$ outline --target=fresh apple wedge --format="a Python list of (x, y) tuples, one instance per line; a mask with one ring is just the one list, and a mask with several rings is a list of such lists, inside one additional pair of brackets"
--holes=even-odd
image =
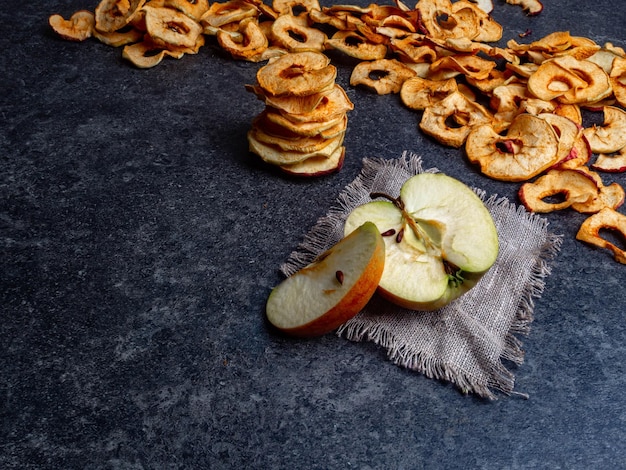
[(385, 261), (385, 244), (379, 231), (373, 223), (365, 222), (320, 256), (312, 263), (290, 276), (272, 290), (266, 305), (266, 314), (270, 323), (280, 330), (291, 335), (305, 337), (318, 336), (332, 331), (357, 314), (367, 303), (375, 292), (383, 272)]
[(415, 310), (433, 310), (443, 307), (473, 287), (495, 262), (499, 250), (498, 235), (491, 215), (481, 200), (470, 188), (460, 181), (441, 173), (434, 174), (424, 173), (412, 177), (403, 184), (399, 199), (378, 200), (359, 206), (352, 211), (346, 221), (344, 230), (346, 235), (368, 221), (373, 222), (381, 233), (385, 242), (386, 252), (385, 264), (378, 290), (381, 296), (403, 307)]

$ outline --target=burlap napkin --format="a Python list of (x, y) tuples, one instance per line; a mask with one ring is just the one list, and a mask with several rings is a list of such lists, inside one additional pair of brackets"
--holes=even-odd
[[(428, 377), (452, 382), (464, 392), (494, 399), (496, 390), (508, 394), (514, 393), (514, 375), (503, 363), (504, 359), (520, 365), (523, 361), (521, 342), (516, 335), (528, 333), (533, 317), (534, 301), (543, 291), (545, 277), (550, 274), (549, 261), (559, 252), (562, 237), (549, 232), (547, 220), (537, 215), (529, 213), (505, 199), (494, 196), (487, 198), (484, 191), (475, 189), (492, 214), (499, 234), (500, 252), (495, 264), (473, 289), (445, 308), (432, 312), (418, 312), (401, 309), (375, 296), (361, 313), (338, 329), (338, 334), (352, 341), (368, 340), (386, 348), (390, 360), (397, 365), (423, 373)], [(409, 177), (421, 172), (437, 172), (436, 168), (423, 170), (421, 158), (406, 152), (400, 159), (364, 159), (361, 174), (346, 187), (324, 217), (320, 218), (280, 269), (287, 276), (309, 263), (319, 254), (342, 239), (344, 220), (355, 206), (371, 201), (370, 192), (375, 191), (397, 196), (401, 186)]]

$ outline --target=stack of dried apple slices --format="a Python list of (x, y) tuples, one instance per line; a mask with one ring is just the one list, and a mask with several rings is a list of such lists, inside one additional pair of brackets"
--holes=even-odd
[(345, 151), (343, 143), (347, 125), (347, 113), (354, 107), (342, 87), (335, 83), (337, 71), (325, 54), (313, 51), (287, 53), (271, 60), (257, 72), (257, 85), (248, 85), (247, 89), (265, 103), (265, 109), (255, 118), (247, 135), (250, 151), (267, 163), (278, 166), (282, 171), (299, 176), (319, 176), (337, 171), (342, 167)]

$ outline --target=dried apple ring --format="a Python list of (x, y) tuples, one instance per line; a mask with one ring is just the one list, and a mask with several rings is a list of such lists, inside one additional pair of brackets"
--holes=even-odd
[(273, 0), (272, 4), (272, 8), (280, 15), (296, 15), (299, 13), (293, 11), (299, 8), (307, 12), (314, 10), (321, 10), (318, 0)]
[(342, 87), (335, 84), (331, 91), (324, 95), (316, 107), (308, 113), (296, 114), (298, 113), (288, 113), (284, 111), (280, 111), (287, 119), (295, 123), (308, 122), (327, 122), (336, 118), (354, 109), (353, 104)]
[(246, 59), (256, 56), (266, 50), (269, 43), (267, 38), (254, 18), (248, 18), (239, 22), (239, 31), (241, 35), (241, 40), (235, 40), (231, 34), (222, 30), (217, 31), (217, 40), (221, 47), (235, 58)]
[(598, 247), (610, 250), (613, 254), (615, 260), (622, 264), (626, 264), (626, 251), (603, 238), (600, 233), (602, 229), (614, 231), (622, 235), (620, 237), (626, 237), (626, 216), (610, 208), (605, 208), (589, 217), (582, 223), (576, 236), (578, 240), (585, 242)]
[(106, 32), (111, 32), (119, 30), (131, 22), (131, 21), (144, 5), (147, 0), (101, 0), (95, 10), (95, 26), (99, 31)]
[(322, 53), (309, 51), (287, 54), (270, 61), (257, 72), (257, 80), (260, 86), (268, 93), (275, 96), (290, 94), (296, 96), (304, 96), (316, 93), (333, 85), (337, 74), (336, 67), (330, 64), (330, 59)]
[(278, 126), (280, 126), (295, 134), (302, 136), (312, 136), (320, 134), (343, 122), (345, 115), (340, 115), (333, 119), (326, 121), (294, 122), (288, 119), (284, 115), (279, 112), (275, 112), (268, 108), (266, 108), (261, 114), (263, 118)]
[(426, 108), (422, 116), (419, 126), (422, 131), (444, 145), (458, 148), (464, 143), (472, 127), (483, 124), (492, 122), (492, 116), (486, 109), (476, 102), (471, 101), (460, 92), (456, 91), (433, 105)]
[(179, 59), (185, 54), (183, 52), (167, 50), (149, 41), (143, 41), (141, 42), (124, 46), (122, 53), (123, 58), (132, 62), (136, 67), (145, 69), (147, 68), (151, 68), (159, 64), (165, 56), (170, 56)]
[(617, 57), (613, 61), (611, 70), (609, 75), (614, 95), (615, 98), (620, 105), (626, 107), (626, 58)]
[(48, 21), (53, 30), (61, 37), (66, 40), (75, 41), (83, 41), (89, 38), (93, 35), (95, 23), (95, 18), (92, 12), (85, 10), (79, 10), (73, 14), (68, 20), (64, 19), (61, 15), (55, 14), (50, 16)]
[(351, 74), (350, 81), (350, 85), (355, 86), (362, 85), (374, 90), (380, 95), (400, 92), (403, 82), (416, 75), (416, 72), (402, 63), (394, 59), (380, 59), (378, 60), (361, 62), (355, 66)]
[[(518, 194), (520, 200), (528, 211), (540, 213), (546, 213), (567, 208), (578, 202), (584, 202), (594, 197), (599, 191), (596, 181), (583, 172), (571, 169), (565, 170), (554, 169), (541, 176), (533, 182), (528, 182), (521, 185)], [(551, 198), (555, 198), (557, 202), (551, 202)]]
[(487, 124), (476, 126), (470, 131), (465, 144), (466, 154), (470, 162), (474, 163), (479, 165), (482, 173), (494, 179), (505, 181), (526, 181), (538, 175), (558, 162), (558, 137), (552, 126), (546, 121), (538, 117), (528, 114), (520, 114), (514, 119), (505, 136), (500, 135), (491, 125)]
[(339, 171), (343, 166), (345, 155), (345, 147), (340, 146), (328, 157), (310, 157), (301, 162), (290, 165), (279, 165), (279, 168), (286, 173), (293, 176), (318, 177)]
[(94, 28), (92, 35), (104, 44), (114, 47), (118, 47), (138, 42), (142, 40), (144, 34), (141, 30), (128, 26), (119, 30), (108, 33), (101, 32)]
[(569, 91), (575, 89), (583, 89), (587, 87), (587, 83), (583, 79), (573, 72), (564, 68), (553, 60), (549, 60), (542, 63), (532, 75), (528, 79), (528, 89), (537, 97), (543, 100), (548, 101), (556, 99), (564, 95)]
[(208, 26), (218, 28), (228, 24), (238, 22), (246, 18), (258, 16), (259, 12), (258, 8), (254, 4), (241, 0), (231, 0), (221, 3), (216, 2), (211, 4), (208, 10), (202, 16), (200, 22), (205, 28)]
[(333, 34), (331, 38), (326, 40), (326, 46), (339, 51), (351, 57), (361, 60), (376, 60), (385, 58), (387, 51), (387, 46), (384, 44), (374, 44), (370, 42), (362, 35), (356, 31), (340, 30)]
[(176, 9), (176, 10), (180, 11), (194, 20), (199, 22), (202, 16), (209, 8), (209, 4), (208, 0), (163, 0), (163, 6)]
[(324, 45), (327, 38), (326, 34), (316, 28), (309, 26), (306, 15), (296, 16), (288, 14), (283, 14), (274, 21), (271, 27), (271, 32), (272, 38), (276, 45), (284, 48), (290, 52), (307, 51), (316, 51), (320, 52), (324, 49)]
[(144, 6), (145, 18), (147, 32), (153, 42), (166, 48), (173, 46), (180, 47), (193, 48), (202, 32), (202, 28), (200, 24), (183, 13), (179, 11), (168, 8), (157, 8), (149, 6)]
[(594, 126), (587, 128), (583, 131), (590, 144), (591, 150), (595, 153), (603, 153), (607, 154), (619, 151), (626, 146), (626, 112), (620, 108), (612, 106), (607, 106), (603, 108), (604, 118), (603, 126)]
[(605, 172), (613, 173), (617, 173), (626, 172), (626, 146), (618, 152), (618, 153), (614, 155), (604, 154), (599, 154), (595, 162), (591, 166), (592, 169)]
[(560, 102), (567, 104), (580, 104), (593, 103), (601, 100), (609, 96), (612, 92), (609, 76), (600, 66), (590, 61), (584, 60), (578, 60), (569, 55), (565, 55), (552, 59), (556, 64), (583, 79), (586, 84), (582, 87), (574, 87), (568, 90), (557, 98)]
[(413, 110), (423, 110), (443, 99), (454, 92), (458, 90), (457, 81), (453, 78), (442, 81), (434, 81), (416, 76), (408, 79), (403, 84), (400, 93), (400, 98), (404, 105)]

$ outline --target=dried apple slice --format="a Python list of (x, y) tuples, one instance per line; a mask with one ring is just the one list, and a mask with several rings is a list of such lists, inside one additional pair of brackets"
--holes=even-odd
[(198, 22), (200, 21), (202, 16), (209, 8), (209, 0), (163, 0), (163, 6), (175, 9), (183, 13)]
[(104, 44), (114, 47), (120, 47), (128, 44), (132, 44), (141, 41), (144, 35), (144, 32), (136, 28), (127, 26), (117, 31), (108, 33), (102, 32), (94, 28), (93, 31), (93, 37), (94, 37)]
[(295, 113), (288, 113), (280, 111), (284, 117), (294, 123), (332, 122), (346, 113), (354, 109), (354, 105), (349, 98), (345, 91), (340, 85), (334, 84), (333, 88), (329, 92), (324, 95), (316, 107), (310, 112), (301, 114)]
[(626, 107), (626, 58), (619, 57), (613, 60), (612, 68), (609, 75), (615, 98), (620, 105)]
[(626, 237), (626, 216), (613, 209), (605, 208), (587, 218), (581, 225), (577, 233), (576, 238), (581, 241), (602, 248), (610, 250), (613, 254), (615, 260), (622, 264), (626, 264), (626, 251), (602, 237), (601, 232), (602, 229), (614, 231), (624, 237)]
[(583, 131), (594, 153), (602, 153), (609, 154), (618, 151), (626, 146), (626, 112), (620, 108), (612, 106), (607, 106), (603, 108), (604, 118), (603, 126), (594, 126), (587, 128)]
[(336, 66), (330, 65), (330, 59), (322, 53), (313, 51), (290, 53), (269, 61), (267, 65), (260, 68), (256, 76), (259, 84), (266, 92), (275, 96), (287, 95), (304, 96), (316, 93), (333, 85), (337, 74)]
[(422, 131), (444, 145), (458, 148), (463, 145), (471, 129), (475, 126), (492, 122), (493, 118), (487, 109), (476, 102), (471, 101), (460, 92), (456, 91), (424, 110), (419, 126)]
[(579, 89), (583, 89), (587, 87), (587, 82), (573, 72), (563, 67), (553, 60), (549, 60), (542, 63), (532, 75), (528, 79), (528, 88), (532, 94), (541, 99), (548, 101), (559, 98), (571, 90)]
[(599, 189), (595, 180), (582, 172), (574, 170), (560, 170), (554, 169), (541, 176), (535, 181), (522, 184), (518, 192), (519, 199), (528, 211), (540, 213), (546, 213), (567, 208), (578, 202), (584, 202), (596, 196)]
[(387, 46), (384, 44), (374, 44), (370, 42), (361, 34), (356, 31), (344, 30), (338, 30), (331, 38), (326, 40), (326, 46), (339, 51), (351, 57), (361, 60), (376, 60), (385, 58), (387, 51)]
[(200, 22), (203, 27), (209, 26), (218, 28), (231, 23), (236, 23), (246, 18), (258, 16), (259, 12), (258, 8), (251, 2), (247, 2), (243, 0), (231, 0), (224, 2), (215, 2), (211, 4), (209, 8), (201, 17)]
[(560, 102), (568, 104), (584, 104), (597, 102), (611, 95), (612, 91), (609, 76), (600, 66), (590, 61), (584, 60), (578, 60), (570, 55), (565, 55), (554, 58), (553, 60), (557, 65), (583, 79), (586, 84), (582, 87), (575, 86), (571, 88), (557, 98)]
[(551, 124), (558, 137), (558, 148), (557, 152), (558, 158), (558, 162), (564, 162), (570, 155), (576, 141), (582, 133), (582, 129), (569, 119), (552, 113), (540, 113), (538, 116)]
[(538, 0), (506, 0), (506, 3), (513, 5), (518, 5), (522, 7), (524, 11), (526, 11), (529, 16), (534, 16), (540, 14), (543, 9), (543, 4)]
[(294, 16), (290, 14), (283, 14), (274, 21), (271, 27), (272, 40), (274, 44), (284, 48), (290, 52), (305, 51), (322, 51), (327, 37), (325, 33), (318, 29), (310, 26), (306, 15)]
[(162, 61), (164, 57), (168, 56), (180, 59), (184, 54), (183, 52), (173, 51), (164, 49), (148, 40), (144, 40), (144, 41), (137, 43), (124, 46), (122, 53), (123, 58), (133, 63), (136, 67), (144, 69), (151, 68), (157, 65)]
[(617, 183), (613, 183), (607, 186), (601, 185), (598, 192), (594, 197), (587, 201), (573, 203), (571, 208), (581, 213), (595, 213), (605, 208), (617, 209), (624, 203), (625, 193), (623, 187)]
[(599, 154), (596, 159), (596, 160), (591, 166), (592, 169), (605, 172), (616, 173), (626, 172), (626, 147), (623, 147), (616, 155), (604, 154)]
[(218, 31), (216, 37), (219, 44), (225, 51), (231, 54), (233, 58), (247, 59), (256, 56), (266, 50), (269, 44), (267, 37), (265, 35), (254, 18), (247, 18), (239, 22), (239, 31), (241, 35), (241, 40), (235, 40), (231, 34), (223, 30)]
[(558, 137), (552, 126), (545, 120), (529, 114), (520, 114), (514, 119), (505, 136), (501, 135), (489, 124), (475, 126), (469, 133), (465, 144), (466, 154), (470, 162), (478, 164), (483, 174), (492, 178), (505, 181), (526, 181), (538, 175), (558, 162)]
[(412, 77), (405, 81), (402, 85), (400, 92), (400, 98), (404, 105), (413, 110), (423, 110), (431, 106), (458, 90), (457, 82), (453, 78), (442, 81), (437, 81), (426, 79), (419, 77)]
[(92, 12), (85, 10), (79, 10), (72, 14), (72, 16), (67, 20), (60, 15), (56, 14), (50, 16), (48, 21), (53, 30), (61, 37), (66, 40), (75, 41), (84, 41), (92, 36), (95, 24), (95, 18)]
[(164, 47), (180, 47), (193, 48), (202, 32), (202, 28), (199, 23), (189, 17), (180, 11), (169, 8), (145, 6), (143, 9), (145, 13), (146, 30), (153, 42)]
[(292, 176), (305, 177), (318, 177), (327, 175), (340, 171), (343, 165), (345, 156), (345, 147), (341, 146), (336, 149), (328, 158), (322, 157), (316, 157), (308, 158), (301, 162), (291, 165), (280, 165), (279, 167), (283, 172)]
[(354, 67), (350, 77), (350, 85), (355, 86), (361, 85), (376, 91), (377, 94), (381, 95), (400, 92), (403, 82), (416, 75), (415, 71), (395, 59), (382, 59), (378, 60), (361, 62)]
[(266, 304), (266, 314), (270, 323), (280, 330), (288, 334), (298, 336), (318, 336), (332, 331), (353, 317), (364, 308), (374, 294), (382, 275), (385, 263), (385, 244), (379, 231), (373, 223), (366, 222), (318, 257), (315, 261), (287, 278), (271, 291)]
[(95, 26), (99, 31), (106, 32), (111, 32), (119, 30), (131, 22), (146, 2), (146, 0), (101, 0), (95, 10)]

